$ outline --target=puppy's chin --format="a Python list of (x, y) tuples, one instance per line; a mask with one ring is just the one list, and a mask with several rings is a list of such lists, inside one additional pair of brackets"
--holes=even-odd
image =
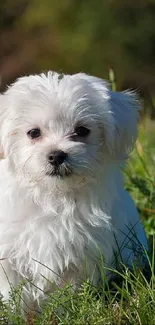
[[(80, 189), (83, 187), (87, 185), (88, 181), (86, 177), (81, 175), (81, 177), (73, 175), (70, 175), (70, 177), (47, 176), (43, 186), (44, 188), (44, 192), (56, 194), (56, 195), (68, 193), (68, 194), (74, 192), (72, 191)], [(42, 188), (43, 183), (42, 181), (40, 185)]]
[(73, 174), (73, 170), (71, 166), (68, 165), (67, 167), (66, 163), (64, 166), (61, 166), (50, 169), (46, 172), (46, 175), (50, 177), (56, 177), (62, 179), (64, 179), (72, 175)]
[(86, 185), (89, 181), (89, 176), (82, 172), (78, 172), (71, 168), (52, 168), (53, 169), (47, 171), (45, 177), (43, 181), (43, 178), (40, 184), (44, 183), (45, 187), (46, 187), (47, 184), (47, 189), (50, 191), (69, 192), (73, 190), (73, 189), (77, 189), (82, 187)]
[(48, 189), (57, 190), (60, 192), (69, 192), (73, 190), (73, 189), (77, 189), (82, 187), (86, 185), (89, 181), (87, 176), (81, 175), (76, 174), (72, 173), (64, 175), (56, 174), (52, 173), (52, 175), (45, 175), (48, 177), (46, 178), (48, 185)]
[(56, 189), (60, 191), (71, 191), (71, 190), (80, 188), (87, 184), (88, 180), (89, 177), (85, 175), (82, 171), (74, 169), (70, 164), (66, 164), (66, 163), (54, 168), (53, 167), (48, 169), (46, 172), (46, 176), (48, 177), (47, 181), (49, 185), (49, 187), (51, 183), (51, 187)]

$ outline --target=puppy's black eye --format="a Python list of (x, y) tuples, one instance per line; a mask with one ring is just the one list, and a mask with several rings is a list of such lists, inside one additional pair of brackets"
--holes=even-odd
[(82, 126), (80, 126), (76, 128), (75, 131), (76, 135), (80, 136), (81, 137), (85, 137), (89, 135), (90, 134), (90, 130), (86, 127)]
[(27, 132), (27, 134), (30, 138), (34, 139), (40, 137), (41, 135), (41, 130), (38, 128), (34, 129), (32, 129)]

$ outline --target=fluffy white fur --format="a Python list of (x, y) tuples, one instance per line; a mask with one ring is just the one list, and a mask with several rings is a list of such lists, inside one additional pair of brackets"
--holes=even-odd
[[(118, 261), (131, 265), (136, 258), (141, 245), (147, 249), (147, 243), (144, 231), (134, 204), (128, 193), (124, 189), (121, 168), (133, 146), (137, 136), (138, 104), (134, 94), (127, 92), (112, 92), (103, 80), (81, 73), (73, 75), (60, 75), (51, 71), (45, 74), (19, 78), (5, 93), (0, 95), (0, 133), (1, 151), (3, 158), (0, 162), (0, 256), (1, 260), (0, 273), (0, 291), (6, 300), (11, 285), (15, 286), (23, 279), (30, 279), (36, 286), (25, 286), (25, 291), (29, 299), (40, 300), (44, 292), (54, 289), (55, 285), (63, 286), (66, 281), (75, 284), (81, 281), (84, 277), (86, 267), (87, 275), (92, 276), (95, 284), (100, 280), (100, 254), (103, 253), (106, 266), (111, 267), (115, 266), (115, 254)], [(68, 168), (71, 175), (62, 177), (46, 175), (52, 171), (52, 166), (48, 163), (47, 156), (53, 150), (62, 150), (68, 154), (67, 165), (62, 164), (62, 174)], [(76, 125), (86, 126), (92, 132), (86, 137), (82, 138), (74, 137)], [(31, 140), (27, 134), (29, 130), (37, 127), (41, 129), (42, 134), (40, 138)]]

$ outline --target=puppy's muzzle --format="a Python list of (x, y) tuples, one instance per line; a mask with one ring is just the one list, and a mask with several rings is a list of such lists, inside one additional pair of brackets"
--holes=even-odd
[(65, 177), (71, 175), (73, 171), (72, 168), (67, 160), (68, 156), (68, 154), (63, 151), (59, 150), (55, 151), (53, 151), (49, 154), (48, 158), (48, 162), (51, 166), (51, 169), (46, 173), (48, 176)]
[(59, 167), (66, 159), (67, 157), (67, 153), (63, 152), (65, 151), (57, 150), (59, 151), (54, 151), (50, 153), (48, 157), (48, 161), (51, 165), (55, 167)]

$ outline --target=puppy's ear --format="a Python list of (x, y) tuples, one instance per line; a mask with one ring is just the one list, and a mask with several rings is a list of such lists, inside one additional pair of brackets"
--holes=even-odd
[(140, 103), (135, 93), (133, 92), (128, 91), (124, 92), (112, 92), (111, 90), (110, 100), (111, 110), (113, 115), (115, 128), (114, 151), (117, 157), (121, 159), (127, 157), (128, 155), (132, 150), (135, 142), (137, 138), (138, 130), (138, 124), (140, 107)]
[(129, 153), (132, 149), (137, 137), (138, 129), (137, 125), (139, 118), (140, 104), (136, 95), (134, 92), (127, 91), (125, 92), (113, 92), (105, 81), (99, 78), (94, 77), (84, 74), (79, 74), (79, 77), (83, 79), (88, 82), (92, 90), (93, 97), (100, 108), (100, 112), (99, 112), (104, 131), (104, 136), (105, 142), (109, 150), (111, 155), (116, 157), (119, 159), (123, 159), (127, 157)]

